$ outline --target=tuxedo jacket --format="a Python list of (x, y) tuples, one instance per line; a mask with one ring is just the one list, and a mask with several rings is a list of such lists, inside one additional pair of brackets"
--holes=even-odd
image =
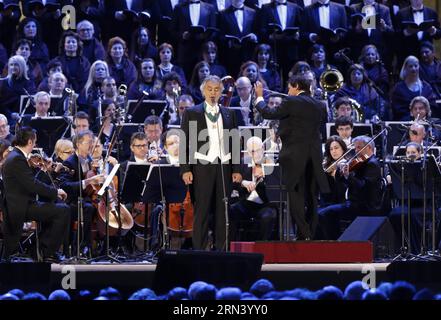
[(288, 190), (294, 190), (296, 186), (305, 172), (308, 162), (312, 160), (313, 166), (313, 175), (322, 192), (328, 192), (328, 184), (327, 179), (322, 167), (323, 160), (320, 130), (322, 123), (326, 122), (327, 114), (324, 104), (306, 94), (301, 94), (297, 96), (291, 96), (283, 101), (279, 107), (271, 109), (266, 105), (265, 101), (261, 101), (254, 106), (261, 112), (263, 118), (273, 120), (280, 120), (279, 130), (279, 134), (282, 141), (282, 148), (279, 154), (279, 161), (282, 166), (284, 183), (286, 184)]
[(248, 7), (244, 5), (243, 24), (243, 30), (241, 33), (238, 25), (236, 20), (234, 7), (230, 6), (222, 12), (220, 13), (219, 20), (218, 24), (220, 28), (221, 37), (227, 35), (232, 35), (238, 37), (242, 37), (250, 33), (258, 34), (257, 29), (257, 14), (255, 10)]
[[(414, 18), (411, 5), (402, 9), (397, 13), (395, 21), (397, 22), (395, 28), (398, 34), (405, 39), (406, 43), (405, 44), (406, 47), (414, 45), (419, 43), (418, 39), (417, 34), (410, 36), (403, 36), (403, 30), (402, 21), (414, 21)], [(423, 36), (421, 41), (430, 41), (430, 42), (434, 39), (441, 39), (441, 32), (438, 14), (432, 9), (425, 6), (424, 5), (423, 10), (424, 21), (432, 19), (436, 21), (435, 26), (437, 28), (437, 32), (434, 36), (430, 36), (428, 32), (424, 32)]]
[(57, 189), (38, 180), (34, 176), (33, 170), (28, 164), (27, 160), (23, 153), (18, 149), (14, 148), (7, 157), (2, 168), (2, 174), (5, 192), (4, 201), (6, 210), (5, 215), (4, 230), (10, 234), (20, 234), (24, 223), (29, 206), (36, 200), (36, 195), (55, 201), (57, 198)]
[[(204, 104), (202, 103), (186, 109), (181, 122), (181, 129), (185, 134), (186, 147), (185, 162), (180, 164), (180, 170), (181, 174), (192, 171), (192, 167), (196, 165), (204, 165), (199, 163), (199, 161), (195, 159), (195, 153), (200, 151), (209, 141), (209, 137), (205, 135), (203, 136), (207, 138), (200, 142), (197, 138), (202, 131), (207, 129), (207, 124), (205, 116)], [(240, 154), (237, 154), (237, 150), (233, 150), (233, 142), (231, 137), (224, 131), (224, 149), (226, 153), (231, 152), (231, 157), (230, 164), (234, 158), (237, 164), (233, 164), (232, 172), (240, 172)], [(223, 129), (237, 129), (237, 124), (236, 115), (233, 111), (223, 107), (220, 107), (220, 116), (222, 116), (223, 125)], [(198, 134), (195, 136), (189, 136), (192, 132)], [(196, 131), (193, 125), (197, 125)], [(194, 139), (197, 139), (196, 144)]]
[[(301, 36), (309, 42), (309, 35), (312, 33), (318, 33), (320, 29), (319, 6), (320, 4), (316, 3), (309, 6), (304, 9), (302, 24), (302, 32)], [(343, 5), (337, 3), (331, 2), (329, 3), (330, 11), (330, 28), (334, 30), (334, 29), (339, 28), (343, 28), (347, 29), (347, 17), (345, 9)]]
[[(268, 23), (276, 23), (281, 25), (277, 9), (277, 6), (275, 2), (263, 6), (260, 12), (259, 27), (259, 33), (262, 41), (269, 41), (269, 36), (271, 31), (268, 27)], [(286, 27), (301, 27), (301, 19), (303, 11), (304, 10), (294, 3), (287, 2), (287, 20)]]

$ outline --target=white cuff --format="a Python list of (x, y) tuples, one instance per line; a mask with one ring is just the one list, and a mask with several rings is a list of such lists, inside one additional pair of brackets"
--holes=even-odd
[(263, 97), (257, 97), (255, 100), (254, 105), (256, 105), (260, 102), (265, 100), (264, 99)]

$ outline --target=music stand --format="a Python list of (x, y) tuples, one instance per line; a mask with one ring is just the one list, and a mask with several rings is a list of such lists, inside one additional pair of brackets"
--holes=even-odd
[[(411, 224), (412, 200), (425, 200), (425, 197), (423, 188), (424, 180), (421, 173), (422, 163), (420, 160), (414, 161), (410, 161), (404, 158), (399, 160), (388, 160), (392, 181), (392, 186), (396, 197), (401, 200), (401, 219), (402, 243), (400, 253), (394, 260), (400, 259), (403, 260), (412, 259), (410, 260), (421, 259), (426, 260), (424, 257), (417, 255), (411, 253), (411, 240), (410, 242), (411, 233), (410, 228)], [(405, 200), (407, 200), (407, 239), (408, 247), (405, 246), (404, 207)]]
[(128, 100), (128, 115), (131, 115), (131, 122), (136, 123), (144, 123), (145, 118), (151, 115), (155, 115), (160, 116), (167, 104), (166, 100), (143, 100), (135, 111), (135, 107), (138, 102), (137, 100)]
[[(162, 207), (162, 211), (161, 215), (163, 227), (162, 249), (166, 249), (168, 245), (168, 240), (167, 208), (166, 203), (181, 203), (184, 201), (186, 194), (186, 187), (180, 176), (180, 168), (171, 164), (152, 164), (145, 178), (145, 187), (143, 193), (143, 201), (146, 203), (161, 203)], [(157, 227), (159, 224), (159, 219), (158, 221)]]
[[(105, 237), (106, 245), (106, 255), (89, 260), (91, 261), (97, 261), (105, 259), (108, 259), (111, 263), (115, 262), (116, 263), (120, 263), (122, 262), (110, 254), (110, 241), (109, 226), (110, 210), (108, 192), (109, 186), (118, 170), (121, 164), (116, 164), (108, 175), (102, 186), (97, 194), (100, 197), (104, 197), (105, 203), (106, 213), (105, 218), (106, 216), (106, 229), (105, 227), (106, 233)], [(121, 225), (121, 220), (118, 224)], [(117, 217), (120, 219), (122, 217)]]
[(37, 131), (37, 140), (40, 147), (44, 150), (46, 154), (51, 155), (54, 149), (55, 142), (61, 137), (66, 130), (69, 124), (63, 117), (32, 117), (28, 125), (33, 128)]
[[(143, 192), (145, 184), (144, 180), (148, 173), (150, 168), (150, 164), (145, 163), (138, 163), (129, 161), (124, 174), (124, 178), (122, 182), (121, 193), (121, 199), (123, 203), (127, 203), (142, 202), (143, 198)], [(146, 213), (144, 225), (144, 239), (143, 237), (144, 245), (144, 252), (147, 253), (148, 243), (148, 222), (147, 211)]]

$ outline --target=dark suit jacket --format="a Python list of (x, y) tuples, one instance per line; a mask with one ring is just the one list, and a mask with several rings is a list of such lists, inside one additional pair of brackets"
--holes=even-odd
[[(316, 4), (311, 5), (304, 9), (303, 16), (301, 37), (310, 43), (309, 38), (310, 33), (319, 33), (320, 28), (319, 7), (319, 3), (314, 3)], [(344, 5), (330, 2), (330, 28), (333, 30), (339, 27), (342, 28), (347, 28), (347, 17)]]
[(7, 209), (5, 216), (4, 230), (10, 234), (20, 234), (26, 217), (26, 214), (31, 203), (35, 201), (36, 195), (53, 200), (57, 200), (57, 190), (53, 187), (45, 184), (35, 179), (33, 172), (22, 152), (16, 148), (7, 156), (2, 169), (2, 173), (5, 191), (5, 206)]
[[(404, 36), (403, 31), (402, 21), (414, 21), (413, 12), (412, 14), (412, 9), (410, 6), (402, 9), (397, 13), (395, 20), (395, 28), (397, 35), (399, 41), (397, 50), (399, 57), (403, 60), (406, 56), (411, 55), (419, 56), (419, 50), (420, 40), (418, 40), (417, 34), (410, 36)], [(437, 31), (434, 36), (430, 36), (428, 32), (424, 32), (421, 41), (427, 41), (431, 42), (435, 39), (441, 39), (441, 32), (438, 14), (433, 10), (424, 6), (423, 12), (424, 20), (428, 20), (432, 19), (436, 20), (436, 25)]]
[[(259, 34), (261, 38), (261, 41), (269, 41), (269, 36), (271, 31), (268, 27), (268, 23), (274, 23), (281, 24), (277, 10), (276, 3), (272, 3), (263, 6), (260, 12), (259, 25)], [(301, 27), (301, 18), (303, 10), (297, 5), (293, 3), (287, 2), (287, 22), (286, 27)]]
[(264, 118), (269, 119), (280, 119), (279, 133), (282, 141), (282, 148), (279, 155), (279, 161), (282, 166), (284, 181), (289, 190), (294, 190), (305, 170), (309, 160), (313, 161), (313, 168), (315, 179), (323, 193), (328, 191), (328, 184), (327, 179), (322, 167), (322, 163), (323, 159), (320, 132), (320, 128), (327, 118), (326, 108), (321, 102), (305, 94), (301, 94), (284, 100), (278, 108), (270, 109), (263, 100), (254, 106), (259, 110)]
[[(192, 171), (192, 166), (197, 165), (204, 165), (199, 163), (199, 161), (195, 160), (194, 153), (199, 151), (209, 140), (209, 137), (202, 141), (197, 141), (195, 144), (195, 137), (190, 136), (190, 122), (195, 122), (197, 125), (197, 138), (202, 130), (207, 130), (204, 108), (203, 103), (186, 109), (181, 122), (181, 128), (186, 136), (186, 144), (185, 163), (180, 163), (180, 168), (181, 174)], [(237, 128), (237, 122), (235, 113), (227, 108), (220, 107), (220, 112), (222, 117), (224, 130)], [(240, 163), (240, 155), (235, 153), (232, 147), (231, 138), (224, 134), (224, 151), (229, 150), (233, 159), (237, 158), (236, 164), (233, 164), (232, 172), (239, 173), (240, 169), (238, 163)], [(190, 149), (190, 142), (192, 146)]]
[[(62, 173), (59, 179), (61, 183), (60, 186), (66, 192), (68, 196), (67, 201), (69, 203), (75, 203), (79, 195), (79, 191), (81, 186), (81, 180), (79, 179), (78, 166), (78, 157), (76, 152), (63, 162), (63, 165), (74, 171), (74, 174), (66, 173)], [(83, 180), (85, 175), (85, 174), (80, 166), (80, 173)], [(83, 192), (83, 198), (86, 198), (84, 194)]]
[(381, 209), (382, 189), (381, 180), (382, 178), (380, 165), (375, 156), (373, 156), (358, 169), (350, 173), (347, 183), (349, 191), (348, 192), (349, 200), (357, 206), (369, 213), (376, 213)]
[(234, 12), (234, 8), (231, 6), (221, 12), (219, 19), (219, 23), (218, 24), (220, 28), (221, 37), (227, 35), (232, 35), (238, 37), (242, 37), (250, 33), (258, 34), (257, 30), (257, 26), (256, 11), (248, 7), (244, 7), (243, 31), (241, 33), (236, 20), (235, 14)]

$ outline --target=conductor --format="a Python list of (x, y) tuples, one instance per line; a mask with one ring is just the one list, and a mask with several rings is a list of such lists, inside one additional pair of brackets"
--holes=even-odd
[(291, 216), (297, 227), (296, 240), (311, 240), (314, 236), (318, 221), (317, 211), (318, 197), (317, 183), (323, 193), (329, 192), (328, 182), (322, 167), (322, 156), (320, 129), (322, 122), (326, 122), (326, 110), (324, 105), (311, 96), (311, 82), (300, 74), (290, 78), (288, 96), (277, 108), (269, 108), (263, 98), (263, 86), (259, 81), (254, 86), (256, 97), (255, 106), (265, 119), (280, 119), (279, 133), (283, 144), (278, 158), (283, 172), (284, 182), (287, 188)]

